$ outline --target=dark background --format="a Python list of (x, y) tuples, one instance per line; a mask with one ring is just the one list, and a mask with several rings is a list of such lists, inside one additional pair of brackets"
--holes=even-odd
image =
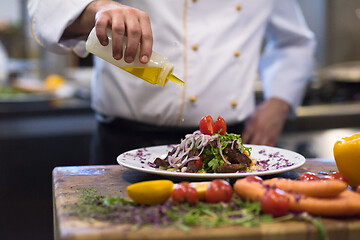
[(52, 103), (47, 102), (19, 103), (0, 104), (0, 203), (0, 239), (8, 240), (27, 239), (34, 239), (38, 240), (53, 239), (52, 182), (52, 171), (56, 166), (87, 165), (89, 161), (89, 155), (92, 130), (94, 126), (94, 119), (88, 103), (76, 100), (70, 104), (68, 103), (64, 106), (56, 106)]

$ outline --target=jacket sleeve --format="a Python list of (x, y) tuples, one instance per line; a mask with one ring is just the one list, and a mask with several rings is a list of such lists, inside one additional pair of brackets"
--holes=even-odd
[(307, 26), (299, 6), (296, 0), (275, 0), (273, 11), (266, 30), (266, 43), (259, 67), (259, 72), (263, 85), (265, 99), (276, 97), (285, 101), (292, 106), (292, 115), (294, 115), (296, 108), (301, 104), (306, 87), (313, 74), (314, 66), (314, 53), (316, 42), (313, 34)]
[(28, 0), (28, 9), (30, 20), (30, 24), (32, 35), (39, 44), (48, 50), (57, 53), (64, 54), (73, 51), (80, 56), (84, 58), (87, 54), (85, 46), (86, 35), (82, 38), (63, 41), (60, 39), (64, 31), (83, 11), (89, 3), (94, 0), (68, 0), (64, 1), (60, 0)]

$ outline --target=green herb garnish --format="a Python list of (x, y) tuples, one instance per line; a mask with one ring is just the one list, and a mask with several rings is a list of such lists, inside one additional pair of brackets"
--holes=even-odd
[(270, 215), (262, 214), (260, 202), (255, 202), (243, 201), (235, 196), (229, 203), (223, 203), (213, 204), (201, 202), (197, 202), (192, 205), (186, 203), (177, 205), (170, 201), (160, 205), (149, 206), (139, 205), (131, 201), (126, 200), (122, 197), (106, 196), (99, 195), (96, 189), (90, 188), (78, 189), (81, 193), (80, 200), (75, 204), (69, 206), (69, 214), (83, 219), (89, 218), (121, 224), (133, 224), (135, 229), (145, 225), (171, 226), (176, 226), (184, 230), (188, 230), (193, 226), (199, 226), (212, 227), (232, 225), (240, 225), (250, 227), (257, 226), (262, 223), (267, 223), (291, 220), (306, 221), (312, 223), (318, 228), (322, 240), (329, 240), (321, 220), (305, 214), (297, 215), (290, 214), (279, 218), (274, 218)]
[[(220, 166), (224, 164), (224, 160), (222, 158), (220, 154), (220, 149), (216, 146), (211, 145), (213, 144), (208, 144), (209, 147), (204, 149), (202, 156), (203, 156), (205, 160), (204, 161), (203, 167), (205, 171), (203, 172), (212, 173), (216, 173), (217, 171), (218, 166)], [(229, 145), (235, 144), (234, 145), (235, 148), (239, 148), (240, 152), (245, 153), (245, 152), (250, 156), (252, 147), (245, 147), (242, 143), (241, 137), (239, 134), (227, 133), (224, 135), (217, 134), (219, 139), (220, 139), (220, 143), (221, 151), (222, 151)]]

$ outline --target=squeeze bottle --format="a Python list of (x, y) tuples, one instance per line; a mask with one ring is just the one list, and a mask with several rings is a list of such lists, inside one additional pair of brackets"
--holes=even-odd
[[(157, 84), (164, 87), (169, 80), (177, 83), (183, 86), (184, 82), (172, 74), (174, 68), (173, 64), (169, 62), (167, 58), (153, 51), (150, 59), (148, 63), (144, 64), (140, 63), (139, 58), (139, 48), (135, 58), (134, 62), (130, 63), (125, 62), (123, 58), (119, 60), (114, 59), (112, 55), (112, 37), (111, 30), (107, 28), (107, 33), (109, 40), (109, 44), (106, 46), (101, 45), (96, 35), (95, 28), (93, 28), (88, 37), (86, 44), (86, 50), (91, 53), (120, 68), (148, 82), (152, 84)], [(125, 51), (126, 45), (126, 38), (124, 38), (123, 48)]]

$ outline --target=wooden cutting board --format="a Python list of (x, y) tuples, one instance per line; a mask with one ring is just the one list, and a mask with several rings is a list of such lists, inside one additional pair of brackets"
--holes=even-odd
[[(145, 227), (135, 230), (133, 230), (131, 225), (123, 225), (97, 221), (95, 220), (81, 220), (73, 216), (70, 216), (68, 206), (78, 201), (80, 196), (79, 188), (89, 187), (97, 189), (99, 194), (115, 196), (121, 196), (127, 199), (126, 188), (130, 184), (141, 181), (160, 179), (162, 177), (133, 170), (127, 169), (121, 166), (114, 165), (112, 166), (89, 166), (67, 167), (58, 167), (53, 170), (53, 193), (54, 215), (54, 225), (55, 239), (67, 240), (74, 239), (84, 239), (88, 240), (103, 239), (178, 239), (196, 240), (203, 239), (209, 240), (216, 239), (234, 239), (251, 240), (255, 239), (268, 240), (314, 240), (320, 239), (316, 227), (310, 223), (293, 221), (263, 224), (258, 227), (231, 226), (214, 228), (198, 227), (191, 228), (190, 231), (185, 231), (175, 228)], [(358, 219), (323, 219), (327, 231), (330, 239), (353, 240), (360, 240), (360, 218)], [(334, 160), (330, 159), (307, 159), (307, 161), (301, 168), (275, 176), (295, 178), (305, 171), (319, 172), (337, 171)]]

